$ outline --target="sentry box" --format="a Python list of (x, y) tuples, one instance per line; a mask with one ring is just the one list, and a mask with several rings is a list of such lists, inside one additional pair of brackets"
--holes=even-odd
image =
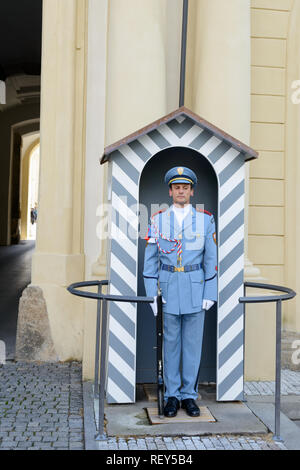
[[(142, 272), (148, 222), (151, 214), (172, 203), (163, 179), (167, 170), (178, 165), (189, 167), (196, 173), (198, 180), (194, 196), (191, 201), (194, 206), (200, 204), (215, 216), (218, 246), (218, 302), (206, 313), (199, 381), (216, 382), (217, 401), (243, 400), (244, 378), (244, 324), (243, 305), (239, 303), (239, 297), (243, 297), (244, 254), (245, 163), (258, 157), (258, 153), (184, 107), (182, 107), (105, 149), (101, 164), (108, 162), (108, 199), (110, 211), (108, 232), (109, 238), (107, 258), (107, 277), (110, 281), (110, 294), (132, 296), (145, 295)], [(107, 403), (131, 403), (135, 401), (136, 383), (156, 383), (155, 343), (155, 321), (149, 304), (116, 303), (110, 303), (107, 393)]]

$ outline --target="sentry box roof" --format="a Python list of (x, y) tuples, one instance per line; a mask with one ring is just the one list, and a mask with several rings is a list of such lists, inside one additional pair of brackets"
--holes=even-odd
[[(258, 157), (258, 153), (253, 149), (240, 141), (199, 116), (185, 107), (184, 106), (157, 120), (143, 128), (112, 144), (105, 148), (104, 153), (100, 161), (101, 165), (109, 160), (111, 154), (122, 146), (128, 144), (145, 135), (153, 133), (160, 127), (163, 125), (169, 126), (171, 130), (174, 130), (174, 123), (186, 118), (181, 133), (185, 133), (187, 126), (192, 127), (194, 123), (212, 135), (224, 142), (225, 141), (233, 148), (244, 154), (245, 161), (256, 159)], [(168, 142), (162, 140), (160, 145), (161, 149), (168, 147)]]

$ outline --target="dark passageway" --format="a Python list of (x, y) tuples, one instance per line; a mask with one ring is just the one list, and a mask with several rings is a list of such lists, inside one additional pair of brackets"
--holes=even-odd
[(16, 333), (18, 312), (18, 308), (19, 300), (25, 287), (31, 282), (31, 267), (32, 255), (35, 248), (35, 241), (22, 241), (17, 245), (5, 246), (0, 246), (0, 340), (4, 341), (6, 346), (6, 359), (13, 359), (15, 354)]

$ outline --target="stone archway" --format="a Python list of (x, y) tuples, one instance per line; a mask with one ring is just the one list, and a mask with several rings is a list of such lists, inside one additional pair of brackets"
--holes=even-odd
[(33, 154), (39, 145), (40, 141), (38, 134), (35, 134), (31, 137), (34, 139), (25, 150), (22, 160), (21, 165), (21, 195), (20, 199), (21, 207), (21, 239), (26, 240), (28, 236), (28, 197), (30, 178), (30, 164), (31, 158)]
[(9, 236), (8, 240), (11, 243), (18, 243), (21, 238), (22, 207), (22, 191), (24, 188), (22, 184), (23, 174), (22, 170), (24, 169), (22, 163), (22, 140), (23, 136), (33, 133), (39, 132), (40, 122), (39, 124), (39, 119), (32, 119), (16, 123), (11, 126), (11, 140), (10, 163), (10, 170), (8, 192), (9, 203), (8, 218), (8, 230)]
[[(39, 129), (39, 122), (40, 108), (39, 103), (33, 103), (19, 106), (11, 107), (0, 113), (0, 134), (2, 161), (0, 180), (0, 245), (10, 245), (11, 241), (11, 233), (12, 203), (17, 209), (18, 203), (18, 197), (20, 158), (21, 135)], [(17, 191), (14, 193), (15, 182), (17, 182)]]

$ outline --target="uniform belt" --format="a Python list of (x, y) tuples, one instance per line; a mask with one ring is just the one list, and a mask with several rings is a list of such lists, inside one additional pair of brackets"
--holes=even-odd
[(161, 267), (162, 270), (165, 270), (171, 272), (187, 272), (199, 270), (201, 269), (201, 265), (199, 264), (189, 265), (178, 267), (170, 265), (162, 264)]

